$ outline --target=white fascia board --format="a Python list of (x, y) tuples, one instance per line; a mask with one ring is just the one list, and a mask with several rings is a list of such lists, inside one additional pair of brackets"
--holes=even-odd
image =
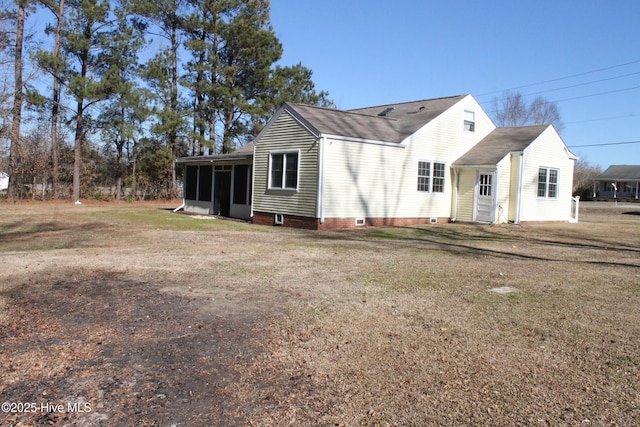
[(328, 139), (339, 141), (350, 142), (362, 143), (376, 145), (386, 146), (398, 148), (404, 148), (407, 146), (403, 143), (392, 142), (358, 138), (350, 137), (346, 136), (325, 134), (321, 134), (321, 137)]

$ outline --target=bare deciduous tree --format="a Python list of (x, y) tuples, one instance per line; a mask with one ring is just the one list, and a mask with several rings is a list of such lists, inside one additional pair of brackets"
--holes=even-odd
[(502, 98), (494, 98), (493, 102), (494, 120), (498, 126), (522, 126), (529, 125), (552, 124), (559, 133), (564, 127), (557, 104), (541, 96), (535, 98), (532, 102), (528, 104), (520, 92), (507, 91), (503, 93)]
[(585, 159), (581, 159), (575, 162), (573, 182), (573, 193), (580, 196), (582, 200), (590, 200), (593, 195), (593, 179), (602, 174), (603, 170), (599, 166), (590, 164)]

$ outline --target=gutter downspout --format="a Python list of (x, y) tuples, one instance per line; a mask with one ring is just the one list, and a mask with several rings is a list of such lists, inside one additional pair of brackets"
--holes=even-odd
[(250, 203), (250, 217), (252, 221), (253, 219), (254, 214), (254, 210), (255, 176), (255, 161), (256, 145), (254, 141), (254, 145), (253, 154), (251, 158), (251, 186), (250, 193), (251, 195), (249, 203)]
[(173, 213), (176, 213), (181, 210), (184, 209), (185, 205), (185, 202), (183, 198), (183, 203), (178, 207), (173, 210)]
[(453, 168), (455, 185), (453, 189), (453, 199), (452, 214), (453, 214), (450, 220), (451, 222), (455, 222), (457, 218), (457, 204), (459, 188), (459, 179), (458, 168)]
[(325, 222), (324, 211), (324, 172), (325, 168), (324, 159), (324, 153), (325, 137), (321, 136), (318, 140), (318, 160), (319, 168), (318, 175), (317, 198), (317, 207), (316, 216), (319, 220), (319, 223), (322, 224)]
[(499, 176), (498, 167), (497, 164), (493, 172), (495, 181), (493, 197), (493, 216), (491, 224), (500, 224), (500, 215), (501, 207), (499, 203)]
[(514, 224), (519, 224), (520, 222), (521, 207), (522, 197), (522, 188), (524, 165), (524, 153), (521, 151), (520, 156), (518, 176), (518, 183), (517, 187), (518, 189), (516, 199), (516, 211), (514, 220)]

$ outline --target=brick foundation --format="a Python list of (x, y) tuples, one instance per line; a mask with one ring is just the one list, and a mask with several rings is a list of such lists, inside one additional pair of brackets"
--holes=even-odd
[[(283, 222), (282, 226), (289, 227), (316, 230), (342, 229), (349, 228), (357, 228), (356, 223), (356, 218), (326, 218), (322, 224), (318, 218), (305, 217), (283, 214)], [(430, 218), (419, 217), (421, 218), (364, 218), (364, 226), (406, 226), (424, 224), (431, 224)], [(253, 216), (253, 224), (275, 226), (275, 215), (272, 213), (254, 211)], [(449, 218), (437, 218), (437, 224), (449, 223)]]

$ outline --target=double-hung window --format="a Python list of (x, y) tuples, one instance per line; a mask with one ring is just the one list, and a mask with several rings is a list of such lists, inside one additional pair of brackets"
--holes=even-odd
[(465, 131), (474, 132), (475, 130), (475, 112), (467, 110), (465, 110), (464, 113), (464, 129)]
[(538, 187), (537, 196), (540, 198), (558, 198), (558, 169), (548, 168), (544, 167), (540, 167), (538, 175)]
[(270, 153), (270, 175), (269, 188), (274, 189), (289, 189), (296, 190), (298, 181), (298, 160), (299, 156), (298, 152), (286, 152), (282, 153)]
[(417, 191), (422, 192), (426, 192), (443, 193), (445, 184), (445, 174), (446, 168), (444, 163), (439, 162), (418, 161), (418, 170)]

